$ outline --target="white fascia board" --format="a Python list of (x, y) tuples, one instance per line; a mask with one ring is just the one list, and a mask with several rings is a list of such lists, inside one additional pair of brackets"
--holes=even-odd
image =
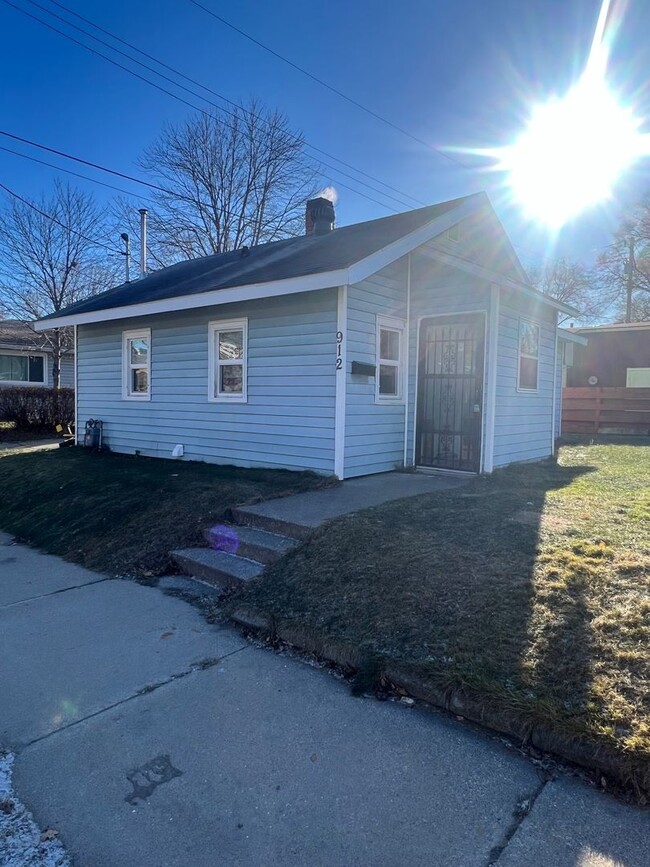
[(568, 305), (542, 293), (525, 283), (521, 283), (479, 264), (441, 250), (426, 249), (421, 252), (426, 257), (444, 264), (447, 264), (490, 282), (498, 283), (502, 288), (509, 288), (541, 303), (546, 304), (562, 312), (578, 316), (580, 311)]
[(588, 345), (588, 339), (580, 335), (562, 328), (557, 328), (557, 335), (558, 339), (584, 346)]
[(53, 319), (41, 320), (34, 323), (35, 330), (41, 331), (66, 325), (76, 325), (136, 317), (168, 312), (214, 306), (237, 302), (287, 295), (327, 288), (331, 288), (347, 283), (348, 268), (334, 271), (286, 279), (279, 281), (254, 284), (216, 290), (184, 296), (175, 296), (164, 299), (85, 313), (71, 314)]
[(349, 268), (349, 283), (353, 284), (361, 281), (441, 234), (464, 219), (487, 206), (484, 197), (476, 197), (454, 208), (383, 248), (356, 263)]

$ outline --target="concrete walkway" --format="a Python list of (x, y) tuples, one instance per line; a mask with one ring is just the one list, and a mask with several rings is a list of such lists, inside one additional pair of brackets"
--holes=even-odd
[(254, 505), (238, 508), (238, 513), (262, 516), (313, 530), (327, 521), (359, 510), (402, 498), (443, 491), (459, 487), (467, 483), (469, 476), (426, 473), (389, 472), (345, 481), (339, 486), (266, 501)]
[(230, 628), (209, 625), (197, 608), (152, 588), (99, 575), (1, 539), (0, 544), (0, 745), (15, 750), (14, 781), (16, 796), (30, 808), (41, 828), (55, 829), (76, 867), (194, 867), (271, 865), (481, 867), (647, 867), (650, 816), (601, 794), (569, 776), (546, 782), (535, 765), (505, 743), (440, 714), (395, 703), (352, 698), (347, 685), (327, 672), (249, 644)]
[(43, 438), (37, 439), (26, 437), (12, 441), (0, 441), (0, 453), (15, 452), (30, 452), (42, 450), (49, 450), (58, 448), (61, 438)]

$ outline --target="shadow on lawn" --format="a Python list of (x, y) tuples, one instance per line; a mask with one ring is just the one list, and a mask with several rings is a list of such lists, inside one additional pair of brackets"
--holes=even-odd
[[(358, 650), (362, 678), (370, 678), (390, 663), (408, 667), (444, 690), (463, 688), (489, 704), (524, 712), (529, 719), (567, 719), (585, 714), (591, 691), (591, 642), (583, 560), (567, 546), (567, 528), (560, 514), (543, 515), (547, 494), (570, 485), (575, 479), (594, 470), (590, 466), (564, 467), (550, 461), (507, 468), (458, 490), (396, 501), (333, 522), (267, 572), (264, 580), (244, 593), (238, 602), (337, 641)], [(540, 549), (540, 522), (557, 550)]]

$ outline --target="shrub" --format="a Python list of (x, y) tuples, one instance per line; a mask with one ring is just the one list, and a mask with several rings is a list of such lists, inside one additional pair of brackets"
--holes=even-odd
[(74, 389), (68, 388), (57, 389), (41, 387), (0, 387), (0, 421), (13, 422), (19, 431), (36, 430), (53, 430), (56, 424), (68, 425), (74, 421)]

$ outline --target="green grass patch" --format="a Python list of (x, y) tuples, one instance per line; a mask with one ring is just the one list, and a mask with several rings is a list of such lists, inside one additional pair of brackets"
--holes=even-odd
[(620, 751), (622, 765), (632, 773), (636, 764), (650, 762), (650, 441), (630, 445), (573, 443), (561, 449), (558, 461), (515, 466), (475, 480), (463, 489), (386, 504), (336, 521), (319, 531), (309, 542), (267, 571), (262, 581), (244, 591), (232, 602), (361, 648), (366, 657), (407, 666), (445, 689), (462, 687), (491, 706), (522, 713), (532, 724), (544, 722), (565, 738), (585, 737)]
[(79, 447), (25, 454), (9, 453), (0, 458), (0, 528), (43, 550), (108, 573), (144, 577), (162, 574), (170, 568), (169, 551), (175, 548), (203, 544), (202, 530), (223, 519), (229, 507), (316, 488), (332, 482), (312, 473), (300, 473), (281, 470), (249, 469), (103, 453), (91, 453)]

